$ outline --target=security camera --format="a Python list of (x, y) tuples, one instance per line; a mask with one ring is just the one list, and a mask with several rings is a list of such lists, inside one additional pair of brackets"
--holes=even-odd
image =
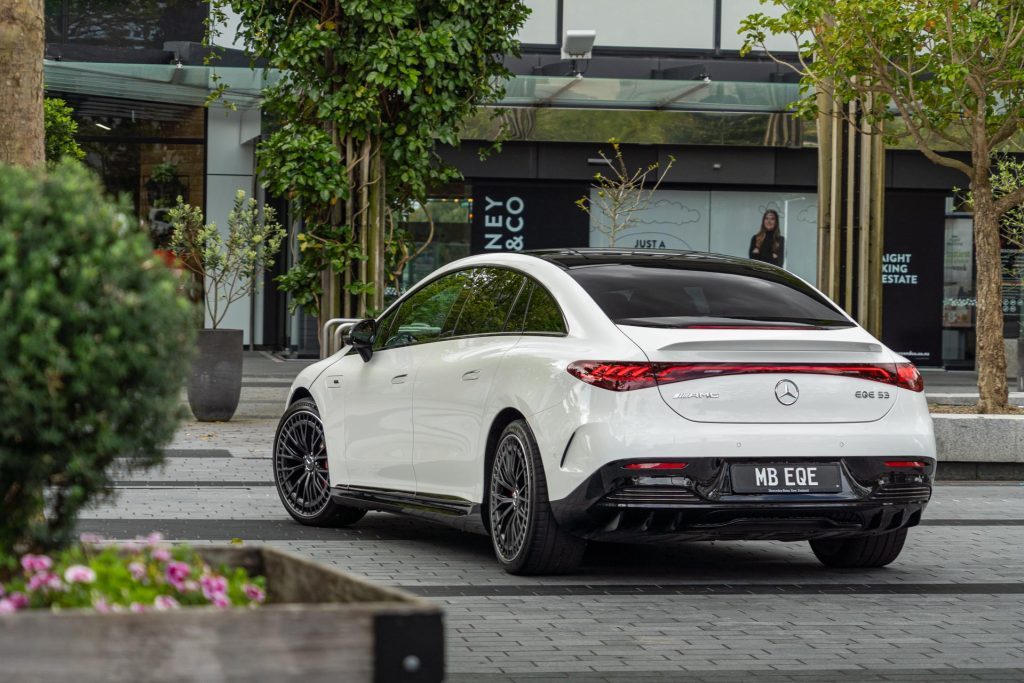
[(565, 30), (561, 51), (561, 56), (563, 60), (574, 59), (590, 59), (592, 50), (596, 37), (596, 30)]

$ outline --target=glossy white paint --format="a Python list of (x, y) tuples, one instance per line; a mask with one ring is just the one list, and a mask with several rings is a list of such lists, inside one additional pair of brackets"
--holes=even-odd
[[(292, 389), (308, 389), (321, 408), (327, 430), (332, 484), (355, 484), (454, 496), (482, 502), (486, 438), (497, 414), (513, 408), (526, 418), (539, 444), (550, 496), (554, 501), (567, 495), (601, 465), (622, 458), (664, 457), (777, 458), (789, 456), (935, 456), (934, 434), (924, 394), (865, 380), (811, 375), (768, 375), (696, 380), (670, 385), (669, 390), (730, 392), (721, 409), (699, 399), (680, 408), (654, 388), (615, 393), (583, 383), (565, 370), (575, 360), (770, 362), (905, 362), (859, 327), (833, 331), (658, 330), (615, 326), (567, 272), (552, 263), (523, 254), (489, 254), (462, 259), (439, 270), (435, 276), (472, 266), (494, 265), (518, 269), (542, 283), (558, 300), (569, 328), (567, 337), (499, 335), (446, 340), (377, 352), (368, 364), (346, 350), (301, 372)], [(774, 398), (774, 385), (782, 378), (795, 380), (801, 390), (800, 402), (786, 408)], [(889, 398), (860, 399), (853, 394), (859, 390), (889, 391)], [(327, 389), (328, 379), (341, 375), (344, 389)], [(479, 368), (480, 380), (462, 380), (463, 374)], [(402, 385), (391, 384), (392, 377), (406, 372), (408, 379)]]

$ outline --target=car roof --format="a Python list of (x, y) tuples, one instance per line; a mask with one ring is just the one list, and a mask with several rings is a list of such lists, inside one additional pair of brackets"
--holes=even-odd
[(547, 261), (567, 270), (579, 267), (602, 265), (660, 265), (673, 268), (703, 270), (755, 270), (775, 273), (786, 272), (775, 266), (762, 262), (728, 255), (697, 251), (596, 248), (531, 250), (520, 253)]

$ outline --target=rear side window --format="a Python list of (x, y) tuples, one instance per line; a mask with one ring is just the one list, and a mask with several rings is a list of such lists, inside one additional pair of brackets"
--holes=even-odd
[(525, 276), (512, 270), (492, 267), (484, 267), (473, 270), (471, 288), (459, 314), (454, 330), (455, 336), (494, 334), (503, 332), (511, 309), (525, 280)]
[(564, 335), (568, 332), (561, 310), (552, 296), (543, 286), (527, 277), (527, 282), (517, 300), (510, 316), (505, 330), (511, 332), (521, 332), (525, 334), (541, 334)]
[(781, 272), (743, 268), (717, 270), (677, 267), (665, 265), (604, 264), (569, 269), (569, 273), (590, 295), (610, 319), (619, 324), (656, 327), (696, 327), (712, 325), (743, 326), (763, 325), (845, 327), (854, 326), (833, 304), (797, 278)]

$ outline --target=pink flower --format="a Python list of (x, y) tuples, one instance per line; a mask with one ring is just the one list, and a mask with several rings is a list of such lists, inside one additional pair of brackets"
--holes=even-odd
[(161, 533), (157, 532), (154, 532), (149, 534), (146, 538), (147, 543), (150, 547), (154, 547), (162, 541), (163, 541), (163, 537)]
[(212, 601), (216, 596), (225, 594), (227, 587), (227, 581), (224, 577), (217, 575), (205, 575), (199, 580), (201, 585), (204, 597)]
[(40, 555), (26, 554), (21, 559), (21, 566), (26, 573), (33, 573), (43, 571), (48, 571), (53, 565), (52, 559), (45, 555)]
[(168, 582), (179, 591), (184, 587), (184, 583), (190, 572), (190, 568), (187, 563), (174, 561), (168, 563), (165, 573)]
[(171, 596), (161, 596), (156, 597), (154, 604), (155, 609), (159, 611), (163, 611), (180, 608), (180, 604)]
[(225, 593), (219, 593), (214, 595), (211, 599), (212, 604), (216, 607), (221, 608), (226, 608), (231, 606), (230, 600)]
[(14, 605), (9, 599), (4, 598), (0, 600), (0, 614), (12, 613), (18, 610)]
[(161, 562), (168, 562), (171, 558), (171, 554), (169, 550), (165, 548), (158, 548), (152, 551), (152, 556), (156, 561)]
[(91, 533), (82, 533), (80, 536), (80, 542), (83, 544), (98, 544), (103, 542), (103, 538), (97, 534)]
[(146, 569), (145, 565), (139, 562), (133, 562), (128, 565), (129, 571), (135, 581), (142, 581), (146, 575)]
[(13, 605), (16, 610), (24, 609), (28, 607), (29, 603), (28, 597), (21, 593), (17, 592), (13, 592), (7, 598)]
[(247, 598), (252, 601), (258, 603), (262, 603), (265, 599), (265, 594), (263, 590), (254, 584), (246, 584), (242, 587)]
[(70, 584), (78, 583), (89, 584), (94, 582), (96, 578), (95, 572), (90, 568), (83, 565), (74, 565), (67, 568), (64, 574), (64, 579)]
[(146, 609), (143, 605), (137, 602), (132, 602), (129, 607), (129, 610), (134, 613), (145, 613)]
[(63, 588), (63, 584), (58, 576), (49, 572), (44, 571), (35, 574), (30, 578), (26, 588), (31, 592), (35, 592), (44, 589), (59, 590)]
[(92, 605), (95, 610), (100, 613), (108, 613), (112, 611), (111, 607), (106, 600), (100, 597), (98, 597), (93, 601)]

